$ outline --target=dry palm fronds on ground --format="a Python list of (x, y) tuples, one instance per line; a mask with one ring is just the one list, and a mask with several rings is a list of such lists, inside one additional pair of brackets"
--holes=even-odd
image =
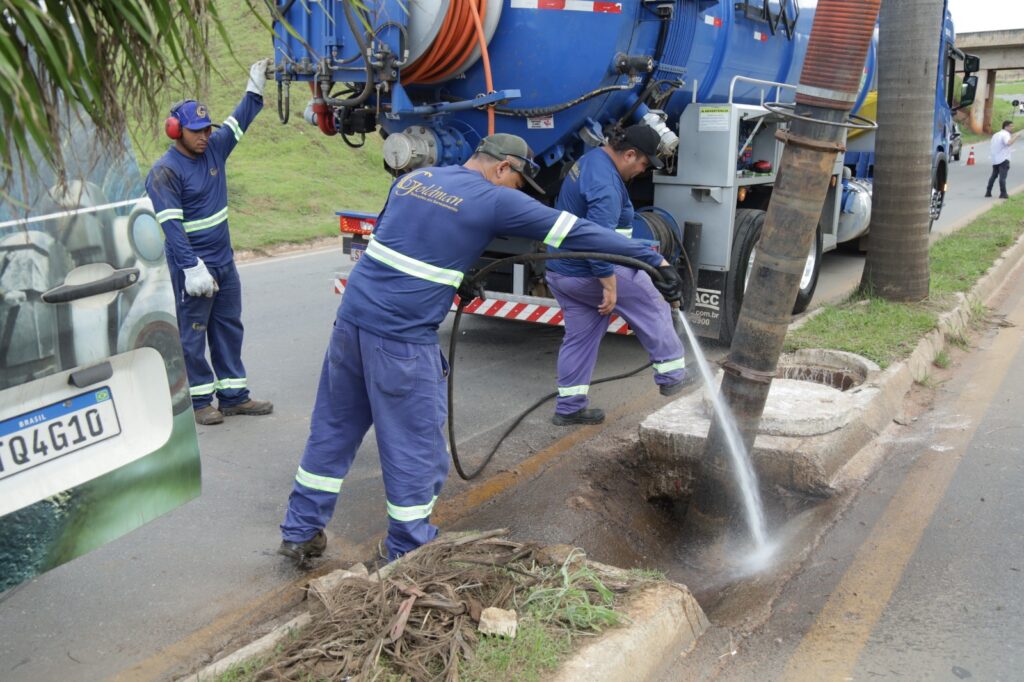
[(618, 622), (618, 614), (611, 610), (612, 591), (624, 591), (629, 585), (620, 578), (598, 577), (583, 561), (583, 552), (566, 547), (548, 548), (513, 542), (497, 537), (505, 530), (438, 539), (369, 577), (351, 575), (324, 589), (309, 590), (313, 621), (249, 679), (261, 680), (435, 680), (458, 681), (460, 660), (471, 660), (478, 640), (477, 625), (482, 609), (493, 606), (525, 612), (549, 625), (579, 633), (593, 632)]

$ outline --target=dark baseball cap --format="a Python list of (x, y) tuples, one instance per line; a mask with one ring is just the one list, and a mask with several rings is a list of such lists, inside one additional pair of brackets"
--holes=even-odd
[(484, 138), (478, 146), (475, 152), (485, 154), (501, 161), (505, 161), (509, 157), (513, 157), (512, 168), (517, 172), (540, 194), (544, 194), (543, 190), (535, 180), (540, 168), (538, 164), (533, 161), (533, 152), (524, 139), (516, 135), (505, 133), (498, 133)]
[(624, 134), (624, 140), (627, 146), (634, 148), (647, 156), (651, 165), (657, 169), (661, 169), (664, 165), (658, 156), (658, 150), (661, 138), (659, 134), (647, 125), (641, 124), (635, 124), (625, 129)]
[(202, 103), (195, 100), (186, 100), (173, 106), (170, 113), (175, 116), (180, 120), (182, 127), (194, 131), (203, 130), (212, 126), (219, 127), (218, 125), (212, 123), (206, 106)]

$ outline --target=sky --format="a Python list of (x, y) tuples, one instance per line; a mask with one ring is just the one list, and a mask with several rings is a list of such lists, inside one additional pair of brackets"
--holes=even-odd
[(956, 33), (986, 31), (1008, 29), (1024, 29), (1024, 0), (948, 0), (948, 6), (953, 18)]

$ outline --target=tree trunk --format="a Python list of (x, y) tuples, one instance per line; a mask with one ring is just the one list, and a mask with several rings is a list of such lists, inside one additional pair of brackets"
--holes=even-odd
[(928, 296), (930, 279), (928, 254), (929, 212), (932, 188), (932, 142), (940, 30), (944, 13), (944, 0), (883, 0), (879, 20), (878, 115), (872, 211), (867, 258), (860, 288), (891, 301), (920, 301)]

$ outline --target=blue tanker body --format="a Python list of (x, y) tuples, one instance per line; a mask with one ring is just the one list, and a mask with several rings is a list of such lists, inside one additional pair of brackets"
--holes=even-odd
[[(658, 131), (667, 169), (631, 182), (633, 204), (643, 207), (633, 236), (658, 242), (667, 258), (676, 258), (682, 244), (693, 297), (687, 315), (701, 335), (730, 340), (783, 149), (775, 134), (788, 123), (764, 104), (793, 101), (809, 42), (817, 2), (794, 0), (625, 0), (621, 2), (562, 0), (364, 0), (365, 11), (341, 0), (289, 1), (280, 6), (293, 32), (278, 24), (276, 77), (284, 92), (296, 80), (313, 92), (306, 119), (353, 145), (352, 137), (380, 131), (385, 165), (396, 175), (421, 167), (463, 163), (489, 131), (519, 134), (529, 142), (542, 169), (538, 179), (553, 201), (566, 168), (591, 147), (602, 143), (612, 125), (643, 122)], [(794, 312), (803, 311), (813, 297), (823, 251), (860, 238), (869, 226), (874, 134), (863, 133), (848, 140), (850, 153), (837, 154), (817, 236), (808, 258)], [(952, 20), (947, 12), (936, 42), (940, 53), (934, 123), (933, 218), (942, 207), (954, 100), (954, 72), (965, 55), (954, 48)], [(523, 320), (523, 306), (545, 306), (543, 266), (518, 265), (491, 277), (489, 297)], [(874, 111), (878, 32), (867, 53), (854, 110)], [(345, 224), (356, 225), (342, 241), (354, 259), (367, 244), (366, 216), (354, 216)], [(506, 240), (492, 244), (483, 262), (536, 249), (532, 244)], [(473, 6), (480, 9), (479, 24), (469, 19)]]
[[(498, 115), (494, 131), (516, 133), (526, 138), (546, 166), (577, 157), (584, 150), (580, 130), (595, 130), (621, 118), (633, 105), (644, 83), (652, 80), (682, 82), (661, 107), (671, 125), (690, 102), (727, 102), (736, 76), (772, 82), (797, 83), (814, 17), (815, 3), (784, 0), (775, 21), (745, 16), (762, 6), (729, 1), (623, 2), (587, 2), (576, 0), (506, 0), (488, 3), (488, 12), (495, 6), (501, 12), (488, 44), (494, 91), (519, 91), (501, 107), (518, 115)], [(379, 100), (388, 115), (377, 121), (387, 135), (420, 125), (439, 134), (439, 162), (460, 164), (488, 128), (486, 113), (475, 109), (457, 110), (459, 102), (471, 102), (488, 92), (482, 60), (472, 57), (454, 75), (434, 83), (407, 82), (402, 74), (409, 64), (396, 69), (399, 78)], [(312, 80), (309, 68), (324, 63), (323, 73), (336, 83), (364, 83), (368, 75), (341, 2), (329, 0), (313, 5), (295, 1), (285, 15), (300, 37), (291, 35), (280, 26), (275, 48), (283, 75), (298, 80)], [(421, 18), (406, 3), (386, 0), (368, 3), (367, 19), (379, 41), (400, 57), (409, 46), (409, 34)], [(744, 82), (735, 86), (733, 102), (756, 103), (763, 99), (791, 101), (791, 93)], [(615, 55), (653, 56), (655, 68), (652, 74), (622, 73), (616, 68)], [(579, 104), (543, 117), (524, 114), (563, 105), (593, 92), (618, 86), (621, 90), (594, 96)], [(861, 101), (874, 79), (875, 52), (873, 45), (866, 66)], [(671, 18), (659, 18), (659, 8), (671, 9)], [(430, 107), (430, 115), (409, 111), (415, 107)], [(642, 104), (632, 118), (638, 120), (648, 108)], [(659, 35), (664, 29), (663, 48), (658, 51)], [(777, 14), (780, 3), (770, 3)]]

